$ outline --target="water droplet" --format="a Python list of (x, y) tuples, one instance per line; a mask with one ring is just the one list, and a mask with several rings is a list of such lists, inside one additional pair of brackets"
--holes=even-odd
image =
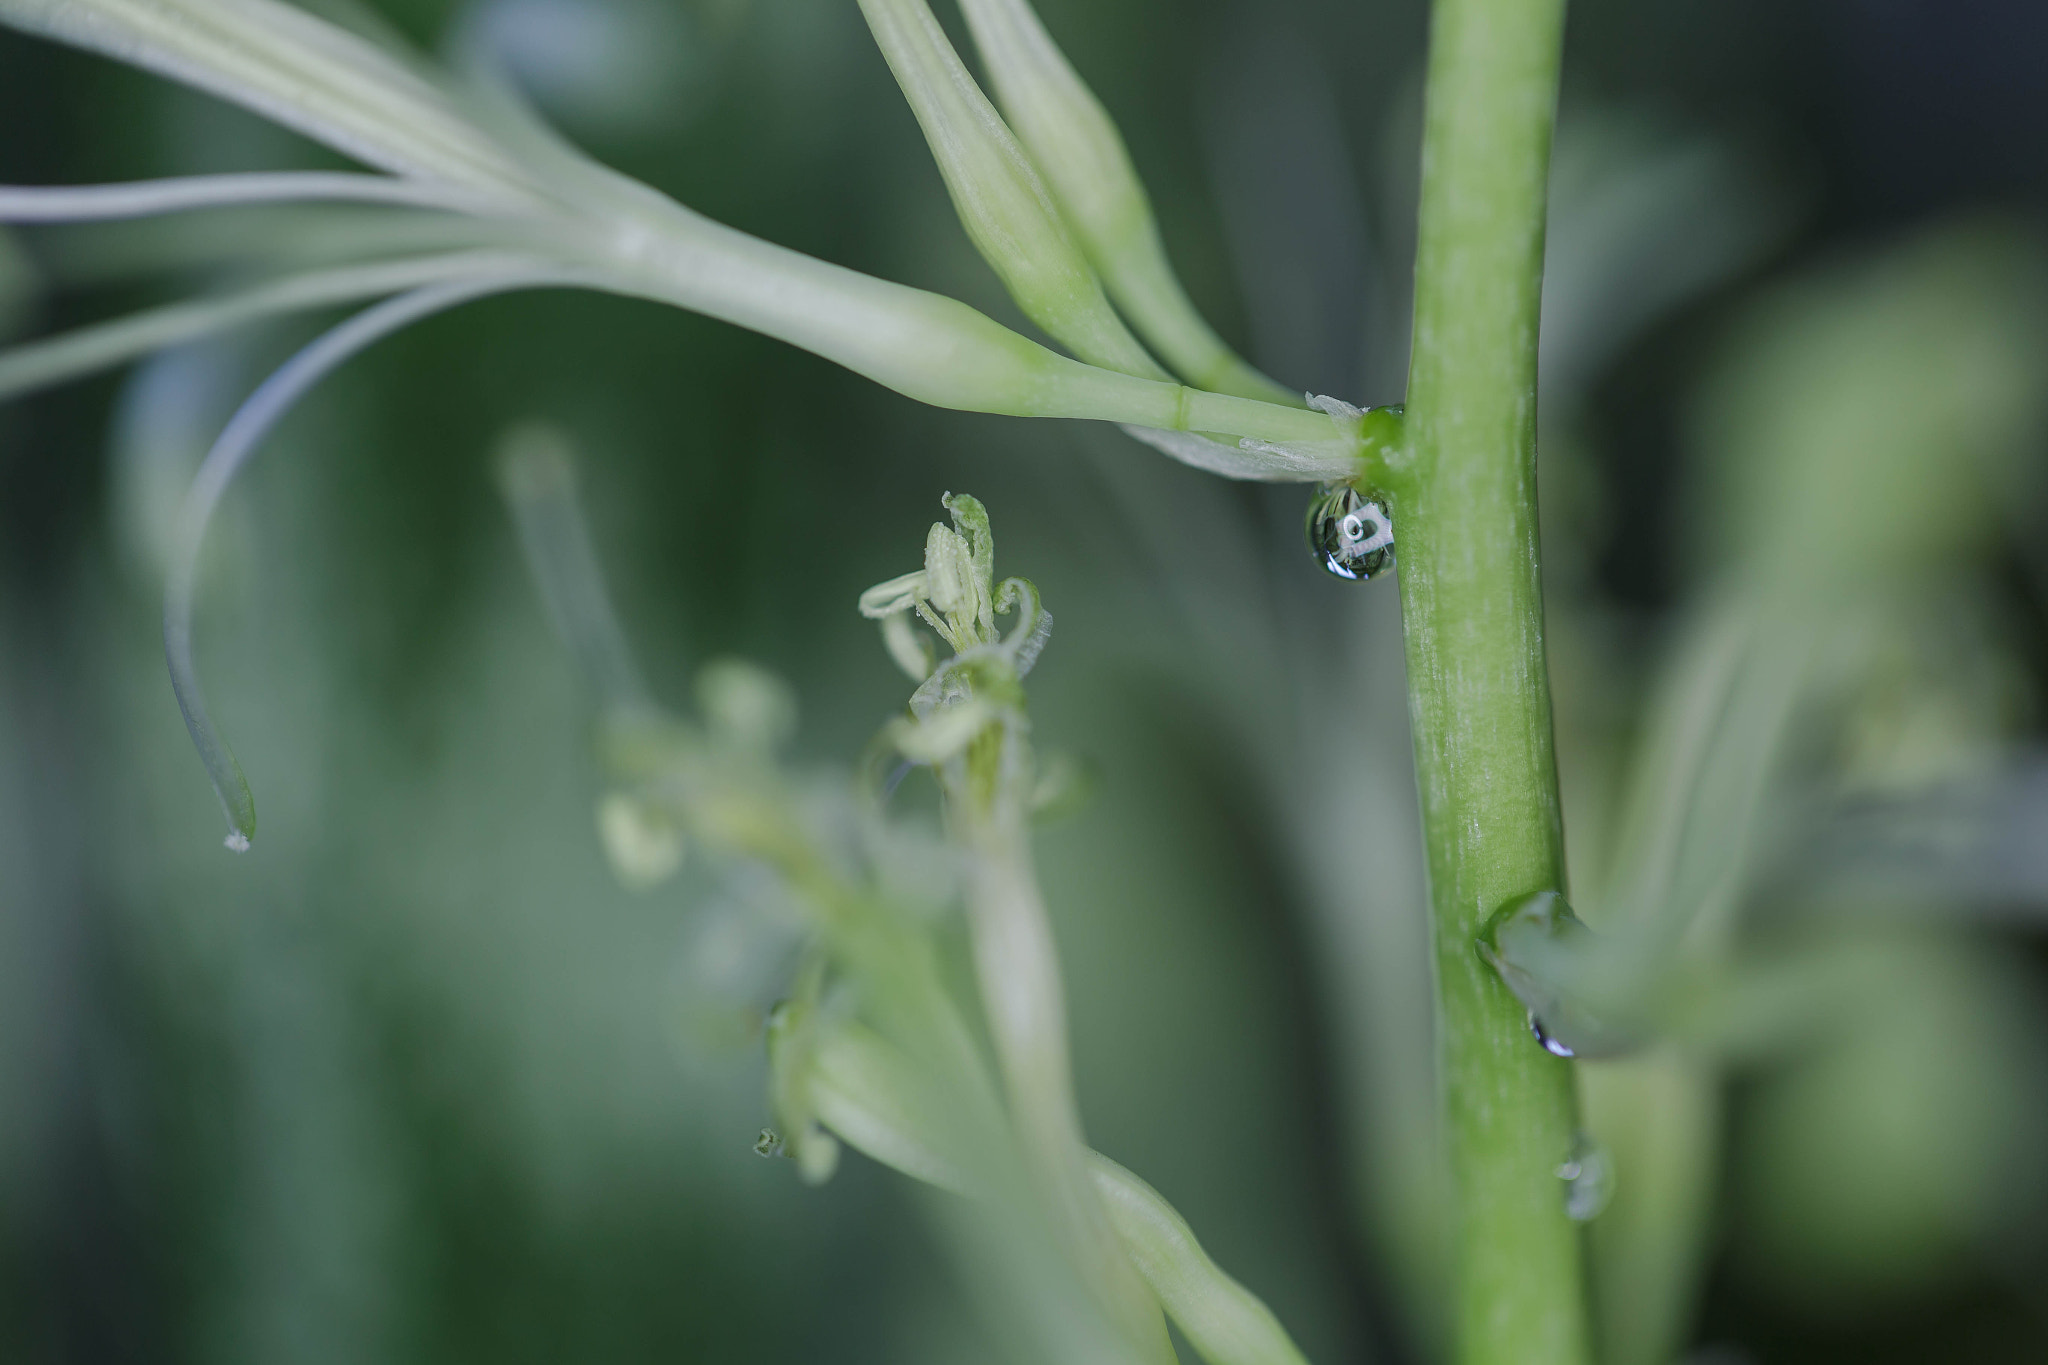
[(1545, 1050), (1558, 1057), (1570, 1059), (1576, 1056), (1575, 1050), (1547, 1031), (1535, 1013), (1531, 1011), (1527, 1015), (1529, 1029), (1536, 1040)]
[(1326, 484), (1319, 486), (1308, 507), (1304, 530), (1310, 549), (1334, 576), (1361, 581), (1371, 579), (1395, 567), (1393, 520), (1384, 503), (1343, 484)]
[(1566, 1182), (1565, 1203), (1568, 1217), (1575, 1221), (1587, 1222), (1599, 1215), (1611, 1198), (1614, 1180), (1612, 1159), (1607, 1150), (1586, 1134), (1580, 1133), (1567, 1159), (1554, 1170), (1557, 1177)]

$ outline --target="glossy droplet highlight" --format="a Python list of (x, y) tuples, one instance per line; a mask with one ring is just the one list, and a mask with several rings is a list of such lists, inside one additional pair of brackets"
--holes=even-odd
[(1607, 1150), (1582, 1132), (1576, 1139), (1570, 1154), (1555, 1170), (1557, 1177), (1566, 1183), (1565, 1204), (1568, 1217), (1575, 1221), (1586, 1222), (1598, 1216), (1610, 1200), (1613, 1189), (1613, 1161)]
[(1351, 580), (1366, 581), (1395, 567), (1393, 520), (1383, 501), (1368, 496), (1348, 485), (1321, 485), (1309, 504), (1304, 529), (1309, 547), (1332, 575)]
[(1626, 943), (1603, 939), (1578, 920), (1559, 892), (1548, 890), (1511, 901), (1494, 914), (1475, 944), (1476, 950), (1526, 1009), (1531, 1035), (1548, 1051), (1557, 1057), (1586, 1059), (1620, 1056), (1641, 1045), (1647, 1029), (1634, 998), (1607, 985), (1634, 969)]
[(1558, 1057), (1570, 1059), (1577, 1055), (1571, 1047), (1547, 1031), (1539, 1017), (1531, 1010), (1527, 1016), (1529, 1029), (1532, 1035), (1545, 1050)]

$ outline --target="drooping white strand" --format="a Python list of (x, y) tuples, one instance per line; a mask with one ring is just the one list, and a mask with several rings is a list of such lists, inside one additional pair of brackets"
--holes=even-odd
[(256, 826), (253, 796), (234, 756), (210, 718), (197, 677), (192, 648), (192, 618), (199, 557), (208, 525), (223, 495), (264, 436), (311, 387), (346, 360), (378, 340), (429, 315), (493, 293), (581, 281), (574, 278), (528, 272), (441, 283), (389, 299), (350, 318), (306, 346), (264, 381), (228, 422), (195, 475), (181, 511), (178, 543), (166, 584), (164, 608), (165, 651), (172, 686), (190, 734), (219, 797), (230, 828), (227, 847), (245, 851)]
[(0, 350), (0, 400), (82, 376), (155, 351), (270, 316), (408, 291), (441, 282), (498, 278), (546, 269), (536, 259), (500, 251), (469, 251), (310, 271), (233, 293), (172, 304)]

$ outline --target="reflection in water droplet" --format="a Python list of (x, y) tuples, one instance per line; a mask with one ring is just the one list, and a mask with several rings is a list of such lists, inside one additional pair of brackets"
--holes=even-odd
[(1581, 1132), (1576, 1139), (1569, 1157), (1555, 1169), (1555, 1174), (1566, 1183), (1565, 1202), (1568, 1217), (1579, 1222), (1591, 1221), (1604, 1209), (1611, 1198), (1614, 1180), (1612, 1159), (1608, 1152), (1588, 1135)]
[(1347, 484), (1321, 484), (1309, 503), (1304, 530), (1310, 548), (1332, 575), (1361, 582), (1395, 567), (1394, 534), (1391, 516), (1384, 503), (1368, 497)]
[(1547, 1031), (1535, 1013), (1531, 1011), (1527, 1015), (1529, 1028), (1536, 1041), (1552, 1054), (1562, 1058), (1572, 1058), (1576, 1055), (1573, 1049)]

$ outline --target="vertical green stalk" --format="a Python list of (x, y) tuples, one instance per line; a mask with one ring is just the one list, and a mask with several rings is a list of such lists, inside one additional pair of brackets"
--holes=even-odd
[(1532, 1042), (1523, 1009), (1474, 951), (1489, 915), (1520, 895), (1563, 886), (1562, 840), (1544, 647), (1535, 478), (1536, 360), (1547, 176), (1563, 26), (1563, 0), (1435, 0), (1428, 71), (1406, 459), (1388, 478), (1396, 512), (1412, 725), (1431, 880), (1446, 1137), (1456, 1194), (1455, 1357), (1463, 1365), (1574, 1365), (1589, 1358), (1580, 1242), (1555, 1171), (1572, 1146), (1576, 1121), (1571, 1067)]

